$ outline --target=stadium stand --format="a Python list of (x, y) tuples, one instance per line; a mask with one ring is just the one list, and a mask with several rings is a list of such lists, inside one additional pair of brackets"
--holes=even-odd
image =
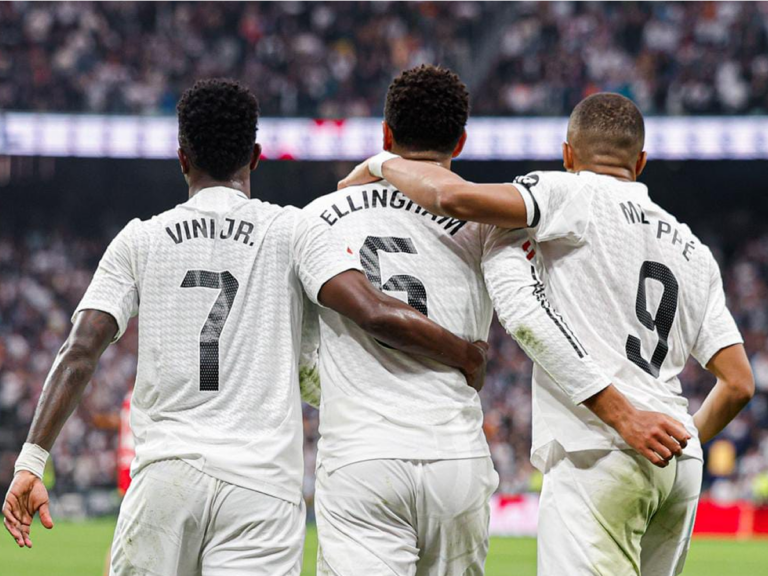
[(0, 109), (154, 114), (172, 112), (181, 90), (200, 77), (226, 75), (244, 79), (258, 93), (264, 115), (323, 117), (379, 116), (387, 84), (399, 70), (425, 61), (441, 63), (457, 70), (471, 88), (475, 115), (566, 115), (583, 96), (602, 90), (618, 91), (636, 100), (645, 114), (747, 114), (768, 112), (768, 7), (763, 3), (735, 2), (602, 3), (598, 2), (438, 2), (404, 3), (393, 2), (175, 3), (120, 2), (32, 3), (0, 2)]

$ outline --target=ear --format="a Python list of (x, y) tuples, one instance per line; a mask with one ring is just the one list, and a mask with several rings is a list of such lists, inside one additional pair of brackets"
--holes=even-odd
[(382, 147), (384, 151), (390, 151), (394, 145), (394, 141), (393, 134), (391, 129), (388, 125), (386, 121), (382, 121), (383, 145)]
[(459, 156), (463, 150), (467, 139), (467, 133), (465, 129), (462, 135), (459, 140), (452, 154), (452, 158), (455, 158)]
[(567, 172), (572, 172), (574, 169), (574, 158), (573, 149), (568, 142), (564, 142), (562, 145), (563, 165)]
[(252, 153), (249, 165), (249, 169), (252, 171), (255, 170), (259, 162), (260, 157), (262, 152), (262, 148), (259, 143), (255, 143)]
[(642, 151), (639, 155), (637, 160), (635, 169), (636, 177), (640, 176), (646, 166), (647, 162), (647, 151)]
[(177, 148), (177, 155), (180, 165), (182, 174), (187, 175), (189, 174), (191, 164), (185, 152), (181, 148)]

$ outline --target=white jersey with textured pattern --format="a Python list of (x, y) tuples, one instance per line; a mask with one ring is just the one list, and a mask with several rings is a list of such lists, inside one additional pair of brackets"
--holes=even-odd
[(329, 237), (320, 227), (312, 228), (297, 208), (284, 208), (254, 200), (233, 189), (218, 187), (201, 190), (186, 202), (147, 221), (132, 220), (110, 244), (78, 309), (98, 309), (114, 316), (121, 336), (130, 318), (139, 313), (139, 361), (131, 409), (131, 425), (136, 439), (136, 455), (131, 472), (135, 474), (152, 461), (178, 457), (217, 479), (299, 503), (303, 473), (301, 416), (298, 379), (305, 292), (314, 301), (323, 283), (344, 270), (360, 266), (346, 254), (328, 243)]
[[(591, 355), (612, 381), (638, 408), (663, 412), (683, 422), (694, 437), (684, 453), (701, 458), (701, 447), (678, 377), (692, 354), (704, 367), (718, 350), (743, 341), (726, 304), (719, 268), (709, 249), (682, 223), (651, 200), (646, 185), (591, 173), (535, 172), (514, 181), (521, 191), (534, 197), (536, 207), (529, 233), (537, 243), (537, 262), (550, 299), (573, 330), (572, 348)], [(544, 371), (534, 368), (534, 422), (533, 457), (535, 465), (543, 467), (549, 445), (554, 439), (569, 451), (603, 448), (627, 448), (621, 439), (586, 408), (574, 405)]]
[[(590, 358), (577, 355), (552, 319), (552, 313), (539, 289), (524, 247), (529, 238), (524, 231), (507, 231), (428, 213), (386, 182), (352, 187), (321, 197), (304, 209), (310, 220), (323, 226), (359, 260), (368, 279), (381, 290), (404, 301), (454, 333), (469, 340), (487, 339), (494, 306), (506, 328), (535, 360), (541, 363), (574, 401), (581, 401), (609, 383)], [(365, 334), (356, 325), (331, 310), (321, 309), (319, 363), (322, 389), (318, 461), (330, 470), (358, 461), (383, 458), (434, 460), (488, 456), (489, 450), (482, 428), (483, 418), (480, 399), (458, 370), (390, 349)]]

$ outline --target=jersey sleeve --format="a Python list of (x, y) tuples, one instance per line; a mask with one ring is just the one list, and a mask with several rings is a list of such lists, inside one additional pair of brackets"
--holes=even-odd
[(134, 219), (112, 241), (102, 258), (87, 290), (72, 316), (72, 321), (80, 311), (88, 309), (98, 310), (113, 316), (119, 328), (112, 342), (117, 341), (124, 333), (130, 319), (138, 313), (139, 298), (134, 265), (136, 261), (135, 246), (135, 236), (141, 221)]
[(719, 268), (716, 261), (712, 257), (711, 264), (709, 295), (700, 330), (692, 350), (692, 354), (702, 366), (706, 367), (710, 360), (718, 351), (731, 345), (743, 343), (743, 339), (732, 315), (726, 305), (725, 293)]
[(528, 231), (532, 238), (538, 242), (566, 238), (575, 243), (580, 242), (585, 234), (591, 213), (591, 197), (589, 188), (573, 174), (541, 172), (534, 172), (524, 176), (519, 176), (512, 182), (520, 193), (526, 205)]
[(486, 237), (482, 265), (486, 285), (498, 317), (506, 330), (518, 343), (527, 355), (547, 373), (575, 404), (579, 404), (612, 383), (588, 354), (566, 322), (548, 302), (544, 287), (538, 277), (534, 263), (535, 251), (533, 244), (525, 231), (505, 231), (497, 229)]
[(353, 251), (342, 235), (338, 233), (324, 221), (312, 212), (305, 209), (299, 213), (294, 234), (293, 248), (294, 262), (298, 276), (310, 300), (319, 305), (318, 296), (323, 285), (339, 274), (348, 270), (362, 270), (361, 266)]
[(316, 308), (305, 296), (304, 301), (304, 311), (302, 327), (299, 369), (301, 399), (315, 408), (319, 408), (321, 393), (320, 379), (318, 365), (318, 353), (320, 338), (319, 316)]

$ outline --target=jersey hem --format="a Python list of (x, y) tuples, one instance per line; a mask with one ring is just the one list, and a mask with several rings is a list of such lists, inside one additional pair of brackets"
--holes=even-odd
[(338, 459), (332, 458), (323, 458), (318, 455), (316, 468), (323, 466), (329, 473), (349, 465), (361, 462), (376, 460), (416, 460), (429, 461), (452, 460), (470, 459), (487, 457), (491, 456), (489, 448), (484, 450), (474, 450), (466, 452), (446, 454), (426, 453), (417, 453), (405, 454), (402, 452), (394, 452), (390, 454), (380, 454), (364, 456), (352, 456)]

